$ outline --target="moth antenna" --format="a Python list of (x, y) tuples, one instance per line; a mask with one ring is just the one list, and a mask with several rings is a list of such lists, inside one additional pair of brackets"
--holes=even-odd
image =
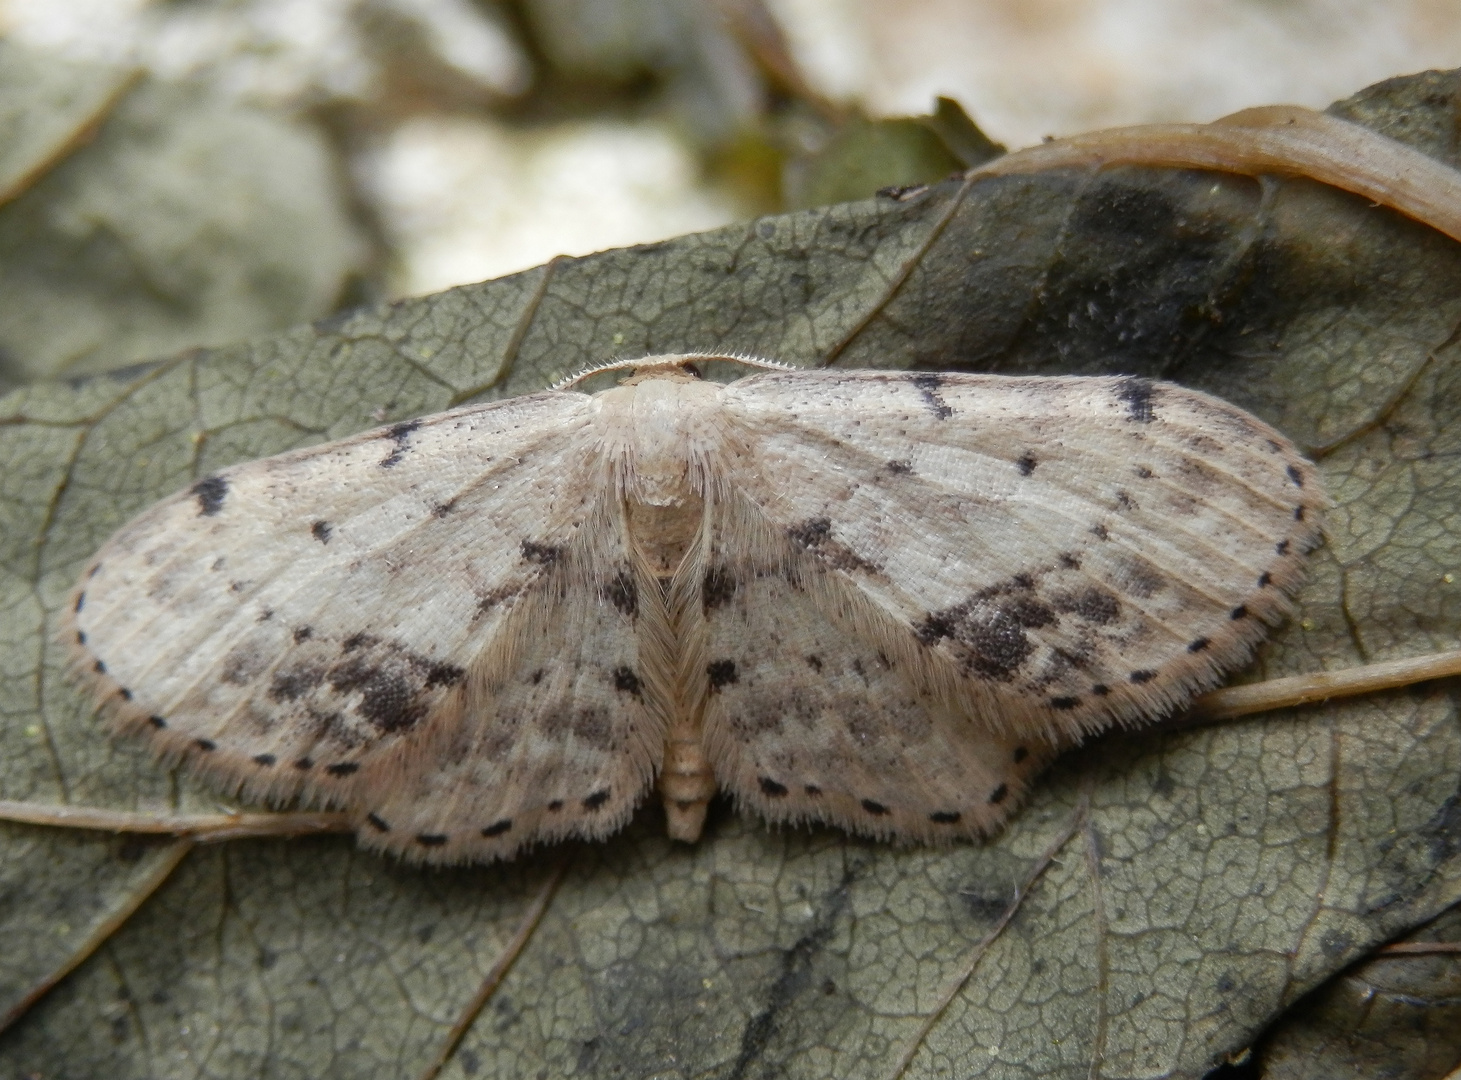
[(550, 390), (565, 390), (590, 377), (604, 372), (620, 370), (632, 370), (637, 371), (655, 368), (688, 368), (698, 376), (699, 372), (693, 365), (693, 361), (726, 361), (770, 371), (788, 372), (802, 370), (795, 366), (739, 352), (693, 352), (681, 354), (667, 354), (628, 359), (620, 358), (589, 366), (552, 384)]

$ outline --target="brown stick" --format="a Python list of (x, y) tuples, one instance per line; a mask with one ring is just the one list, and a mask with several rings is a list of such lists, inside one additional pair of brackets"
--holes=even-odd
[(1461, 942), (1429, 941), (1396, 942), (1383, 946), (1376, 950), (1377, 956), (1394, 955), (1460, 954), (1461, 954)]
[(1061, 139), (1003, 156), (966, 174), (970, 178), (1032, 173), (1062, 167), (1098, 168), (1121, 164), (1200, 168), (1252, 175), (1270, 174), (1306, 176), (1354, 193), (1416, 219), (1457, 240), (1461, 240), (1461, 172), (1409, 146), (1354, 123), (1296, 106), (1272, 106), (1242, 111), (1209, 124), (1148, 125), (1111, 129)]
[(1363, 665), (1332, 672), (1321, 672), (1217, 689), (1195, 699), (1187, 715), (1192, 722), (1205, 722), (1234, 718), (1260, 712), (1321, 702), (1331, 699), (1390, 689), (1439, 678), (1461, 675), (1461, 649), (1446, 652)]
[(530, 939), (561, 883), (572, 861), (572, 855), (561, 858), (524, 914), (513, 936), (499, 955), (474, 996), (451, 1029), (436, 1056), (420, 1075), (420, 1080), (435, 1080)]
[(195, 845), (191, 839), (182, 839), (170, 846), (166, 854), (145, 878), (135, 885), (124, 903), (100, 922), (61, 965), (34, 984), (0, 1020), (0, 1032), (4, 1031), (56, 985), (88, 958), (133, 915), (140, 906), (162, 885)]
[(311, 813), (244, 812), (209, 814), (172, 814), (110, 810), (99, 808), (0, 800), (0, 819), (23, 823), (125, 833), (157, 834), (187, 837), (200, 842), (212, 842), (249, 837), (302, 835), (353, 831), (353, 827), (345, 814), (321, 812)]
[(1089, 813), (1089, 792), (1083, 797), (1068, 824), (1036, 860), (998, 920), (975, 946), (958, 972), (945, 985), (940, 994), (937, 1005), (931, 1010), (886, 1075), (886, 1080), (900, 1080), (933, 1028), (957, 995), (968, 982), (986, 953), (1018, 912), (1029, 892), (1055, 859), (1062, 848), (1083, 828)]

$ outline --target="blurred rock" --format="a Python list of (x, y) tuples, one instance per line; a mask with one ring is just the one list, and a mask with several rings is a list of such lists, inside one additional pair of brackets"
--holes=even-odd
[[(219, 344), (329, 314), (370, 267), (371, 250), (350, 215), (331, 150), (318, 132), (268, 111), (228, 102), (196, 86), (146, 82), (121, 98), (90, 140), (52, 163), (23, 194), (0, 209), (0, 384), (103, 370), (197, 345)], [(39, 110), (46, 106), (0, 74), (11, 100), (0, 111)], [(10, 50), (0, 55), (0, 70), (18, 60)]]

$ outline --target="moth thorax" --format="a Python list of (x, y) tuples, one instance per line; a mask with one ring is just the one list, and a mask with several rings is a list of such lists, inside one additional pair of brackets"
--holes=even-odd
[(704, 500), (697, 494), (687, 491), (685, 500), (673, 505), (656, 505), (629, 498), (626, 508), (629, 532), (645, 561), (655, 575), (664, 578), (672, 576), (684, 560), (696, 540), (704, 514)]

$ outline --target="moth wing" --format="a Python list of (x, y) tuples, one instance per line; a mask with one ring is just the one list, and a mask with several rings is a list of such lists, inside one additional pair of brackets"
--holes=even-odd
[(374, 770), (355, 795), (362, 844), (418, 861), (465, 862), (508, 856), (525, 845), (573, 836), (599, 839), (623, 826), (650, 785), (664, 752), (666, 705), (652, 657), (643, 648), (646, 620), (662, 619), (657, 586), (637, 579), (624, 525), (611, 498), (600, 499), (577, 536), (546, 569), (535, 592), (516, 607), (503, 630), (469, 666), (463, 685), (444, 702), (439, 721), (417, 741), (409, 758)]
[[(960, 814), (956, 829), (985, 830), (1004, 816), (1030, 762), (1114, 724), (1133, 724), (1171, 710), (1246, 660), (1270, 624), (1285, 614), (1327, 501), (1313, 467), (1278, 432), (1233, 406), (1198, 392), (1148, 380), (829, 372), (761, 375), (730, 385), (722, 398), (730, 432), (721, 467), (729, 495), (704, 576), (711, 695), (706, 731), (717, 771), (739, 796), (774, 817), (819, 816), (866, 831), (923, 836), (936, 815)], [(928, 760), (927, 738), (969, 773), (965, 805), (929, 802), (927, 767), (912, 768), (893, 782), (905, 805), (849, 788), (838, 791), (847, 811), (829, 814), (799, 796), (788, 752), (744, 723), (757, 709), (751, 687), (803, 687), (823, 743), (834, 737), (818, 725), (842, 725), (837, 744), (852, 754), (865, 747), (864, 783), (893, 764), (886, 748), (901, 746), (899, 761)], [(756, 678), (715, 687), (715, 664), (757, 671)], [(812, 644), (837, 686), (820, 686), (806, 659)], [(780, 605), (779, 631), (751, 612), (751, 602)], [(835, 631), (837, 666), (826, 663), (833, 631), (802, 628), (813, 616)], [(788, 793), (767, 798), (762, 774)], [(745, 596), (746, 605), (710, 602), (727, 594)], [(873, 659), (881, 674), (858, 692)]]
[(705, 748), (718, 782), (742, 803), (774, 821), (820, 820), (876, 836), (927, 841), (985, 833), (996, 828), (1055, 750), (1047, 741), (991, 724), (974, 722), (907, 649), (897, 648), (901, 628), (815, 559), (751, 516), (755, 511), (744, 507), (721, 518), (714, 567), (706, 576), (702, 599), (705, 616)]
[[(444, 747), (461, 745), (463, 726), (493, 712), (489, 699), (540, 643), (524, 642), (524, 626), (544, 624), (543, 610), (571, 591), (570, 574), (588, 575), (596, 617), (568, 629), (585, 637), (623, 636), (626, 664), (634, 664), (634, 618), (600, 597), (616, 576), (612, 543), (587, 546), (582, 533), (599, 510), (602, 461), (596, 450), (593, 398), (561, 391), (465, 408), (221, 471), (149, 509), (114, 535), (93, 559), (74, 595), (66, 629), (85, 673), (122, 731), (145, 734), (162, 755), (210, 775), (229, 789), (272, 801), (297, 797), (349, 808), (362, 820), (362, 839), (391, 846), (365, 816)], [(644, 777), (654, 768), (640, 748), (627, 747), (614, 761), (602, 760), (585, 772)], [(646, 723), (642, 707), (621, 695), (611, 727)], [(482, 838), (501, 854), (532, 837), (530, 828)], [(457, 846), (427, 845), (418, 853), (433, 859), (475, 857)], [(477, 831), (515, 813), (503, 802)]]

